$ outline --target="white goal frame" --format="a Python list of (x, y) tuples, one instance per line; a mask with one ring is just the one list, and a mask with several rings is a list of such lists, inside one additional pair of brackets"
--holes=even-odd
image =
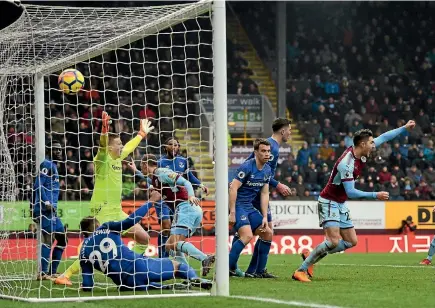
[[(11, 75), (33, 75), (35, 99), (35, 141), (36, 161), (37, 167), (45, 158), (45, 125), (44, 102), (44, 76), (81, 62), (140, 39), (177, 24), (181, 18), (192, 18), (209, 11), (212, 2), (213, 48), (213, 72), (214, 104), (215, 110), (214, 123), (210, 126), (214, 128), (215, 169), (216, 191), (215, 195), (216, 211), (216, 223), (215, 228), (216, 248), (215, 282), (210, 295), (221, 296), (229, 296), (229, 268), (228, 245), (228, 197), (227, 184), (228, 180), (227, 109), (227, 74), (226, 69), (227, 65), (226, 52), (226, 9), (225, 0), (201, 0), (192, 7), (187, 7), (150, 23), (91, 47), (51, 63), (41, 63), (29, 68), (24, 67), (16, 68), (0, 68), (0, 77)], [(158, 298), (162, 297), (209, 296), (208, 292), (194, 293), (161, 294), (151, 295), (131, 295), (87, 297), (45, 298), (9, 296), (0, 294), (0, 298), (10, 299), (31, 302), (56, 302), (119, 299)], [(24, 8), (23, 14), (27, 14)], [(38, 246), (38, 255), (40, 250)]]

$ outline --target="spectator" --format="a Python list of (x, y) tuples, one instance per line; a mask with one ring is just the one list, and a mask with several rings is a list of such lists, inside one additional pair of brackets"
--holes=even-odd
[(393, 177), (393, 174), (400, 183), (403, 183), (405, 179), (405, 175), (403, 171), (399, 167), (399, 165), (394, 165), (392, 170), (391, 173)]
[(322, 168), (321, 171), (318, 176), (318, 183), (321, 187), (325, 187), (328, 181), (330, 176), (331, 176), (331, 172), (329, 169), (328, 165), (325, 163), (323, 163), (321, 167)]
[(293, 166), (295, 163), (295, 161), (293, 153), (289, 153), (286, 160), (281, 163), (279, 167), (281, 171), (284, 178), (289, 177), (291, 177), (292, 170)]
[(402, 220), (402, 225), (398, 232), (401, 234), (409, 234), (414, 233), (417, 228), (413, 221), (412, 216), (409, 216), (405, 219), (407, 220)]
[(401, 195), (401, 191), (399, 183), (397, 180), (396, 176), (392, 175), (389, 182), (385, 185), (385, 188), (388, 193), (389, 193), (390, 199), (390, 200), (395, 201), (403, 201), (404, 199), (405, 198)]
[(347, 148), (345, 144), (345, 142), (343, 138), (342, 141), (341, 139), (339, 145), (335, 150), (335, 155), (337, 158), (341, 157), (341, 156)]
[(319, 174), (317, 169), (315, 163), (311, 163), (308, 170), (306, 172), (304, 177), (307, 188), (312, 191), (319, 191), (322, 189), (321, 188), (318, 184), (317, 185), (318, 181)]
[(294, 164), (290, 175), (291, 177), (293, 182), (297, 182), (299, 175), (302, 175), (302, 173), (299, 169), (299, 166), (296, 164)]
[(383, 166), (382, 170), (378, 173), (379, 183), (381, 184), (385, 184), (385, 183), (390, 181), (392, 176), (390, 172), (388, 170), (387, 166)]
[(415, 191), (416, 198), (418, 198), (418, 200), (430, 200), (434, 197), (435, 197), (431, 188), (427, 183), (425, 180), (421, 180), (418, 186), (415, 190), (414, 193)]
[(311, 153), (310, 149), (308, 149), (308, 143), (306, 142), (304, 142), (302, 148), (298, 151), (297, 158), (297, 165), (303, 168), (307, 166), (308, 166), (309, 160)]
[(348, 148), (352, 146), (353, 146), (353, 132), (349, 131), (345, 138), (344, 139), (345, 147)]
[(429, 140), (424, 148), (423, 152), (424, 154), (424, 158), (428, 161), (430, 162), (434, 160), (434, 142), (431, 140)]
[(304, 196), (304, 193), (306, 189), (306, 187), (304, 183), (304, 180), (302, 175), (299, 175), (297, 179), (297, 181), (295, 187), (298, 198), (299, 196), (300, 198)]
[(324, 139), (323, 142), (322, 146), (319, 149), (320, 158), (324, 160), (326, 160), (334, 153), (334, 149), (330, 146), (329, 141), (328, 139)]
[(379, 155), (383, 160), (387, 160), (389, 159), (391, 154), (392, 154), (392, 150), (390, 144), (389, 145), (386, 141), (385, 144), (384, 142), (379, 150)]
[(334, 143), (336, 139), (336, 133), (335, 129), (331, 126), (331, 122), (330, 119), (325, 119), (323, 128), (321, 130), (323, 139), (326, 140), (326, 139), (330, 141), (332, 143)]
[(320, 140), (319, 139), (321, 128), (317, 121), (317, 118), (313, 118), (311, 123), (305, 126), (304, 130), (307, 138), (307, 140), (310, 144), (315, 143), (316, 143)]
[(435, 171), (433, 165), (434, 164), (430, 164), (427, 169), (423, 173), (423, 178), (427, 183), (431, 183), (432, 190), (433, 189), (435, 189)]
[(417, 169), (417, 167), (414, 163), (409, 170), (408, 168), (407, 175), (407, 176), (411, 181), (414, 185), (420, 182), (422, 175), (421, 171)]

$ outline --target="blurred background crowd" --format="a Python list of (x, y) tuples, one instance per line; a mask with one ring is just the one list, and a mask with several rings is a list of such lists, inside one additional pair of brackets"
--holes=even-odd
[[(363, 176), (357, 180), (357, 189), (369, 191), (388, 190), (392, 200), (435, 200), (434, 142), (435, 138), (435, 84), (432, 80), (435, 72), (435, 47), (432, 2), (326, 2), (318, 3), (288, 2), (287, 7), (287, 72), (286, 103), (290, 116), (305, 140), (301, 149), (295, 148), (278, 167), (276, 178), (293, 188), (295, 193), (290, 199), (310, 200), (316, 198), (328, 179), (335, 161), (352, 142), (353, 133), (362, 128), (370, 128), (376, 136), (401, 125), (411, 119), (416, 119), (416, 129), (380, 147), (370, 160)], [(98, 146), (102, 110), (107, 110), (114, 120), (113, 130), (119, 133), (124, 143), (133, 137), (142, 118), (152, 118), (157, 129), (139, 147), (136, 158), (145, 151), (161, 153), (163, 141), (173, 134), (174, 129), (201, 126), (201, 117), (197, 93), (212, 93), (213, 69), (210, 25), (208, 18), (199, 18), (179, 26), (189, 30), (188, 34), (165, 31), (76, 66), (87, 78), (86, 90), (76, 96), (63, 96), (57, 89), (56, 75), (46, 78), (46, 115), (47, 139), (54, 138), (65, 144), (65, 164), (60, 164), (61, 186), (65, 191), (62, 198), (68, 200), (90, 199), (93, 187), (93, 169), (92, 158)], [(276, 57), (276, 6), (265, 2), (231, 2), (231, 10), (241, 23), (260, 58), (268, 65), (272, 76), (276, 76), (276, 68), (273, 64)], [(245, 57), (246, 48), (233, 39), (227, 39), (228, 94), (249, 95), (262, 94)], [(7, 140), (15, 160), (19, 162), (22, 149), (33, 142), (32, 137), (23, 133), (27, 114), (10, 105), (9, 124), (7, 128)], [(125, 162), (123, 198), (142, 197), (143, 190), (136, 188), (131, 171)], [(24, 174), (32, 168), (30, 164), (15, 165), (17, 173)], [(21, 193), (25, 195), (31, 188), (32, 178), (21, 178), (25, 188)], [(111, 5), (140, 5), (130, 1)], [(282, 199), (276, 192), (272, 192), (272, 199)]]

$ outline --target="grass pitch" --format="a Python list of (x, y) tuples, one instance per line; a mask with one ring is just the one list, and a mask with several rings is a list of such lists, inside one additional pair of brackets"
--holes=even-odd
[[(289, 306), (298, 307), (337, 307), (380, 307), (384, 308), (411, 307), (435, 307), (435, 284), (434, 267), (418, 265), (419, 261), (424, 258), (426, 254), (337, 254), (326, 257), (315, 269), (315, 277), (312, 283), (302, 283), (291, 280), (291, 275), (301, 262), (300, 255), (271, 255), (268, 264), (268, 270), (281, 277), (275, 280), (262, 279), (230, 278), (230, 292), (232, 296), (254, 297), (258, 299), (203, 297), (140, 299), (92, 301), (84, 303), (76, 302), (49, 303), (33, 304), (0, 299), (0, 307), (10, 308), (20, 308), (38, 306), (50, 308), (95, 307), (109, 308), (114, 307), (166, 307), (182, 308), (203, 307), (280, 307)], [(33, 282), (30, 287), (35, 289), (32, 293), (33, 297), (39, 292), (45, 297), (66, 297), (79, 296), (76, 288), (60, 288), (51, 284), (51, 282), (45, 282), (40, 286), (39, 282)], [(103, 284), (102, 288), (95, 291), (94, 295), (116, 295), (120, 293), (112, 286), (106, 287), (104, 277), (99, 276), (98, 281)], [(242, 256), (239, 263), (242, 269), (246, 268), (250, 260), (250, 256)], [(260, 299), (272, 299), (276, 302), (261, 302)], [(90, 296), (90, 294), (82, 292), (80, 296)], [(132, 293), (121, 292), (126, 295)]]

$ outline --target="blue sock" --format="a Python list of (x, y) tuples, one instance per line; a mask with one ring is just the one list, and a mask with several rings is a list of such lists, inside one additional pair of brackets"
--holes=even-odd
[(181, 264), (180, 263), (179, 268), (175, 275), (177, 278), (188, 279), (198, 278), (198, 277), (194, 269), (189, 266), (190, 265), (185, 264)]
[(240, 239), (238, 233), (236, 232), (233, 237), (232, 244), (233, 246), (235, 242)]
[(158, 236), (158, 250), (159, 258), (165, 258), (169, 257), (169, 255), (165, 247), (167, 241), (169, 237), (160, 232)]
[(268, 257), (270, 250), (271, 245), (271, 241), (263, 240), (264, 239), (260, 239), (256, 242), (259, 242), (258, 263), (256, 271), (256, 273), (263, 273), (266, 267), (267, 261), (268, 261)]
[(330, 251), (332, 245), (330, 241), (325, 240), (325, 241), (318, 245), (310, 254), (308, 258), (306, 258), (299, 268), (298, 271), (306, 271), (310, 265), (311, 265), (318, 261), (320, 256), (324, 255)]
[(247, 273), (251, 273), (252, 274), (257, 272), (258, 260), (259, 251), (260, 245), (260, 239), (261, 241), (260, 237), (256, 242), (251, 259), (251, 261), (247, 270), (246, 271)]
[(434, 237), (430, 245), (430, 247), (428, 253), (427, 259), (431, 261), (433, 256), (435, 253), (435, 237)]
[(229, 255), (229, 269), (232, 270), (236, 270), (237, 268), (237, 263), (239, 258), (242, 251), (245, 247), (246, 246), (239, 238), (232, 246)]
[(59, 247), (57, 246), (53, 249), (51, 267), (50, 274), (54, 274), (57, 273), (57, 269), (62, 258), (62, 255), (64, 251), (64, 247)]
[(328, 250), (328, 254), (332, 254), (343, 251), (352, 247), (353, 245), (350, 243), (341, 239), (338, 244), (335, 248), (329, 251)]
[(205, 260), (207, 257), (208, 256), (194, 246), (193, 244), (186, 242), (182, 241), (178, 241), (180, 242), (177, 242), (177, 251), (185, 253), (195, 259), (201, 261)]
[(41, 272), (47, 274), (48, 274), (48, 267), (50, 260), (51, 247), (47, 245), (43, 244), (41, 244)]
[(180, 263), (184, 264), (188, 264), (188, 263), (185, 257), (185, 254), (182, 252), (171, 250), (169, 253), (170, 256), (174, 258), (174, 260)]

